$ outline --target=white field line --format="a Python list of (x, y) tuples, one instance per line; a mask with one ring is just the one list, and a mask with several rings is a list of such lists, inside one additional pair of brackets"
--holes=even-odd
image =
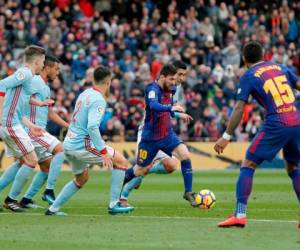
[[(189, 220), (210, 221), (219, 221), (220, 219), (221, 218), (216, 218), (208, 217), (204, 218), (200, 217), (184, 217), (176, 216), (172, 217), (170, 216), (157, 216), (129, 215), (122, 215), (117, 217), (121, 219), (121, 218), (144, 219), (163, 219), (170, 220), (174, 219), (179, 220)], [(298, 221), (290, 220), (278, 220), (258, 219), (248, 219), (248, 221), (258, 222), (273, 223), (295, 223)], [(68, 216), (61, 216), (62, 218), (67, 217), (106, 217), (109, 215), (99, 214), (68, 214)], [(28, 212), (23, 213), (15, 214), (11, 212), (0, 212), (0, 216), (9, 215), (13, 215), (36, 216), (45, 216), (44, 214), (32, 213), (26, 213)]]

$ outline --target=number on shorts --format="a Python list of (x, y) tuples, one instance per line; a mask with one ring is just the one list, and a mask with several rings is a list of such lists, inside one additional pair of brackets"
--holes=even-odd
[(148, 154), (146, 150), (140, 149), (139, 152), (139, 158), (143, 159), (144, 161), (147, 157), (147, 153)]
[(295, 97), (293, 92), (290, 86), (287, 82), (287, 79), (285, 75), (281, 75), (269, 80), (265, 81), (263, 88), (267, 94), (270, 92), (277, 107), (279, 107), (283, 105), (284, 104), (290, 104), (294, 102), (295, 101)]

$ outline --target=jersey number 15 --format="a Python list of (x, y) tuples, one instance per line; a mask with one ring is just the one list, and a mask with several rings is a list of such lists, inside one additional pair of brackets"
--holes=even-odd
[(263, 87), (265, 92), (268, 94), (270, 92), (277, 107), (279, 107), (283, 105), (284, 104), (290, 104), (294, 102), (295, 101), (295, 97), (285, 75), (281, 75), (273, 78), (266, 81), (265, 82)]

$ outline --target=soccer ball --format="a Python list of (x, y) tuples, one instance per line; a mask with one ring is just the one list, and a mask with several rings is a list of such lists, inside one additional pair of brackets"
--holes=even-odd
[(200, 208), (206, 209), (210, 209), (211, 208), (215, 205), (216, 202), (216, 198), (213, 192), (209, 190), (205, 189), (200, 191), (195, 195), (195, 200), (197, 204)]

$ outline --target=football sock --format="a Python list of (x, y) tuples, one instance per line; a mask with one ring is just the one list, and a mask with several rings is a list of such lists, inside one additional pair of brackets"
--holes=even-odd
[(130, 181), (135, 177), (136, 177), (134, 173), (134, 169), (133, 167), (128, 169), (125, 171), (125, 176), (123, 185), (124, 185)]
[(57, 154), (52, 158), (50, 165), (49, 173), (47, 183), (47, 189), (54, 189), (55, 184), (58, 177), (60, 173), (61, 168), (64, 161), (64, 152), (61, 152)]
[(53, 212), (57, 212), (61, 206), (67, 202), (81, 187), (76, 184), (73, 180), (66, 184), (57, 197), (54, 202), (50, 207), (49, 210)]
[(15, 177), (21, 166), (21, 165), (18, 161), (13, 163), (4, 171), (5, 172), (1, 175), (0, 182), (0, 191), (1, 191), (9, 185), (15, 178)]
[(17, 200), (17, 198), (21, 192), (26, 183), (31, 175), (33, 171), (33, 167), (31, 167), (25, 164), (23, 164), (19, 170), (16, 175), (11, 189), (8, 196), (12, 199)]
[(164, 166), (162, 162), (159, 162), (152, 167), (151, 168), (149, 171), (149, 174), (155, 173), (158, 174), (167, 174), (168, 172), (166, 171)]
[(294, 189), (296, 194), (299, 201), (300, 203), (300, 169), (295, 169), (288, 173), (288, 174), (292, 180), (293, 186)]
[(114, 168), (112, 171), (111, 179), (110, 192), (110, 202), (109, 207), (111, 208), (115, 206), (118, 203), (120, 196), (124, 180), (125, 175), (125, 171), (120, 169)]
[(130, 192), (136, 187), (140, 185), (144, 177), (145, 176), (139, 176), (132, 179), (132, 180), (125, 184), (122, 191), (121, 198), (126, 199), (128, 199)]
[(30, 186), (24, 196), (24, 197), (28, 199), (32, 199), (38, 192), (42, 186), (43, 186), (47, 179), (48, 175), (48, 173), (46, 172), (40, 171), (36, 173)]
[(247, 202), (250, 195), (252, 189), (253, 177), (255, 170), (251, 168), (247, 167), (241, 167), (240, 172), (239, 178), (238, 178), (236, 186), (236, 197), (237, 199), (235, 215), (239, 218), (247, 216), (246, 215)]
[(185, 192), (192, 192), (192, 190), (193, 174), (192, 169), (191, 160), (185, 160), (181, 161), (181, 170), (184, 181)]

